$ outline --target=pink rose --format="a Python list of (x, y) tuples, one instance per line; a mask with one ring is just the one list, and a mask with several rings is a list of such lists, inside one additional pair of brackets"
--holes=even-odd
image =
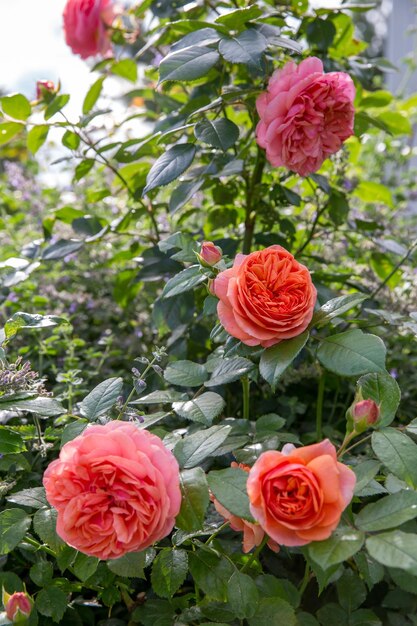
[(319, 443), (299, 448), (287, 443), (281, 452), (269, 451), (262, 453), (250, 471), (247, 486), (251, 513), (263, 529), (270, 537), (281, 545), (290, 546), (302, 546), (314, 541), (320, 541), (328, 538), (338, 525), (342, 513), (352, 499), (356, 480), (354, 472), (344, 464), (338, 462), (335, 448), (328, 439)]
[(18, 624), (27, 623), (27, 619), (30, 615), (32, 610), (33, 603), (26, 592), (16, 592), (10, 595), (3, 590), (3, 602), (7, 618), (13, 623)]
[(218, 274), (211, 286), (211, 290), (219, 299), (217, 310), (220, 321), (228, 333), (247, 345), (269, 347), (283, 340), (297, 336), (305, 330), (311, 321), (317, 294), (308, 270), (305, 266), (297, 262), (293, 256), (281, 246), (275, 245), (248, 255), (237, 254), (233, 267)]
[(341, 72), (332, 72), (324, 75), (322, 61), (314, 56), (302, 61), (298, 66), (293, 62), (287, 63), (284, 68), (275, 72), (270, 79), (267, 90), (258, 97), (256, 104), (260, 119), (256, 131), (258, 145), (266, 149), (267, 158), (273, 166), (284, 166), (305, 177), (318, 170), (328, 156), (337, 152), (345, 140), (353, 134), (355, 88), (352, 80), (348, 74)]
[(38, 100), (49, 99), (53, 96), (58, 92), (58, 88), (55, 87), (54, 81), (46, 80), (38, 80), (36, 84), (36, 96), (37, 100)]
[(43, 480), (48, 502), (58, 510), (57, 533), (67, 543), (81, 552), (104, 559), (118, 558), (129, 552), (143, 550), (170, 533), (180, 508), (181, 498), (178, 462), (158, 437), (145, 430), (139, 430), (134, 424), (118, 421), (112, 421), (104, 425), (91, 425), (82, 434), (62, 447), (59, 458), (51, 463), (45, 472)]
[(79, 54), (84, 59), (98, 54), (105, 55), (111, 50), (111, 45), (109, 29), (115, 16), (114, 8), (110, 0), (68, 0), (63, 13), (64, 27), (66, 42), (75, 54)]

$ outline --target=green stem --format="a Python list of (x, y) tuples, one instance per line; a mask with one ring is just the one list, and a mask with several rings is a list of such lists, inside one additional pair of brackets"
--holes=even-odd
[(269, 537), (265, 535), (264, 539), (262, 541), (245, 564), (243, 566), (239, 572), (243, 573), (249, 569), (258, 557), (260, 553), (268, 541)]
[(347, 447), (351, 440), (357, 435), (356, 431), (352, 431), (351, 433), (347, 433), (337, 453), (338, 457), (342, 456), (346, 450)]
[(316, 438), (319, 442), (322, 438), (322, 428), (323, 408), (323, 404), (325, 384), (325, 373), (323, 372), (321, 376), (319, 381), (317, 397), (316, 416)]
[[(128, 405), (135, 393), (135, 388), (133, 385), (133, 387), (129, 394), (118, 415), (116, 419), (119, 420), (123, 415)], [(150, 363), (147, 366), (144, 371), (141, 375), (141, 379), (145, 379), (144, 378), (148, 372), (152, 367), (156, 360), (155, 356)]]
[(247, 376), (242, 378), (243, 401), (243, 419), (249, 420), (250, 414), (250, 382)]
[(256, 221), (255, 196), (256, 189), (261, 181), (266, 161), (264, 151), (258, 148), (255, 165), (252, 177), (247, 187), (246, 200), (246, 207), (245, 228), (243, 246), (243, 254), (250, 254)]
[(228, 521), (227, 521), (224, 523), (211, 534), (205, 543), (206, 545), (212, 542), (216, 536), (226, 528), (228, 527), (230, 522)]
[(303, 579), (299, 588), (299, 593), (301, 598), (302, 597), (307, 586), (310, 580), (311, 570), (310, 571), (310, 566), (308, 562), (306, 562), (305, 570)]
[(26, 543), (36, 548), (36, 549), (40, 549), (42, 550), (51, 556), (55, 557), (56, 559), (56, 553), (51, 549), (47, 546), (43, 544), (41, 544), (35, 540), (27, 536), (25, 536), (23, 540)]

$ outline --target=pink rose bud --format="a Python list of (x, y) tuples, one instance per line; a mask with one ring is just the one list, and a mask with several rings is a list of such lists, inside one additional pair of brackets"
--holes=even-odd
[(43, 100), (57, 93), (57, 89), (52, 81), (48, 80), (39, 80), (36, 84), (36, 96), (37, 100)]
[(217, 264), (222, 258), (222, 250), (211, 242), (203, 242), (200, 249), (199, 259), (202, 264), (210, 267)]
[(33, 604), (27, 593), (21, 592), (16, 592), (11, 595), (4, 592), (3, 595), (3, 600), (7, 617), (13, 624), (24, 624), (31, 613)]
[(376, 423), (379, 417), (379, 407), (374, 401), (370, 399), (366, 399), (358, 402), (354, 404), (351, 410), (353, 419), (355, 424), (365, 422), (367, 426), (372, 425)]

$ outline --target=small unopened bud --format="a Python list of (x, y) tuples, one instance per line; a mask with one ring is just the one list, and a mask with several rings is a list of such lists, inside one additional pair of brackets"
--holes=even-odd
[(212, 242), (202, 242), (200, 253), (197, 255), (199, 260), (202, 265), (207, 267), (211, 267), (217, 264), (222, 258), (222, 250)]
[(36, 97), (39, 101), (43, 100), (49, 102), (52, 98), (58, 92), (59, 88), (57, 88), (53, 82), (49, 80), (39, 80), (36, 84)]
[(32, 611), (33, 603), (27, 593), (23, 592), (16, 592), (11, 595), (7, 594), (7, 592), (3, 591), (3, 602), (7, 618), (14, 624), (25, 624)]
[(364, 399), (354, 402), (348, 410), (348, 418), (352, 425), (352, 430), (356, 431), (358, 434), (364, 432), (370, 427), (376, 424), (380, 415), (380, 411), (378, 406), (373, 399)]

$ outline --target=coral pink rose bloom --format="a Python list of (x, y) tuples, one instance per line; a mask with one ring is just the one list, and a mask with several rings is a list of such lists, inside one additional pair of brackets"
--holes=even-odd
[(305, 177), (318, 170), (328, 156), (337, 152), (345, 140), (353, 134), (355, 88), (352, 80), (348, 74), (340, 72), (323, 73), (323, 65), (320, 59), (312, 57), (304, 60), (297, 66), (294, 62), (287, 63), (284, 68), (275, 72), (270, 79), (267, 90), (258, 97), (256, 104), (260, 119), (256, 131), (258, 145), (266, 149), (266, 157), (273, 166), (284, 166)]
[(320, 541), (328, 538), (338, 525), (342, 513), (352, 499), (356, 478), (352, 470), (337, 460), (335, 447), (327, 439), (319, 443), (296, 449), (292, 444), (287, 444), (282, 451), (268, 451), (262, 454), (250, 471), (247, 486), (251, 513), (268, 535), (280, 544), (287, 546), (301, 546), (314, 541)]
[(239, 339), (246, 345), (269, 347), (281, 341), (298, 335), (306, 329), (312, 318), (317, 295), (308, 270), (305, 266), (297, 262), (289, 252), (280, 246), (274, 245), (263, 250), (246, 255), (237, 255), (233, 267), (220, 273), (213, 282), (211, 290), (219, 299), (217, 311), (221, 323), (229, 334)]
[(109, 31), (109, 27), (114, 19), (115, 13), (111, 0), (68, 0), (63, 13), (64, 29), (66, 42), (75, 54), (79, 54), (84, 59), (98, 54), (105, 55), (111, 50), (111, 45)]
[(91, 425), (82, 434), (62, 447), (59, 458), (49, 465), (44, 475), (43, 482), (49, 503), (58, 510), (57, 533), (67, 543), (81, 552), (103, 559), (117, 558), (129, 552), (142, 550), (170, 533), (180, 508), (181, 499), (178, 462), (158, 437), (144, 430), (139, 430), (134, 424), (118, 421), (112, 421), (104, 425)]
[[(258, 523), (252, 523), (231, 513), (211, 494), (211, 499), (217, 511), (229, 524), (232, 530), (243, 533), (243, 552), (246, 553), (250, 552), (253, 548), (261, 544), (265, 535), (264, 531)], [(244, 464), (237, 464), (236, 462), (232, 462), (231, 467), (237, 467), (247, 472), (250, 472), (250, 467)], [(277, 552), (279, 548), (275, 542), (269, 539), (268, 545), (273, 551)]]

